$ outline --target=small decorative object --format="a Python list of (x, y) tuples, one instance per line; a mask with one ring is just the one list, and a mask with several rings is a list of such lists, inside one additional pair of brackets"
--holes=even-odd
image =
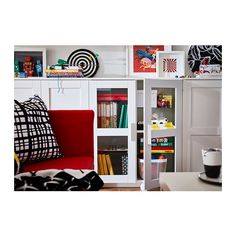
[(168, 95), (158, 94), (157, 99), (157, 107), (160, 108), (172, 108), (172, 95)]
[(157, 52), (156, 56), (157, 64), (157, 77), (161, 77), (178, 78), (185, 75), (185, 60), (184, 62), (185, 55), (183, 51), (173, 51), (169, 52)]
[(89, 50), (85, 49), (79, 49), (74, 51), (68, 56), (67, 63), (71, 66), (78, 66), (82, 68), (84, 77), (88, 77), (86, 78), (92, 77), (95, 75), (99, 67), (99, 65), (97, 57), (94, 53)]
[(129, 74), (130, 76), (134, 76), (152, 78), (156, 76), (157, 67), (156, 66), (156, 52), (163, 51), (169, 51), (171, 50), (171, 46), (159, 45), (135, 45), (129, 47), (129, 59), (130, 63), (129, 68)]
[(208, 73), (209, 74), (220, 74), (221, 72), (221, 66), (218, 64), (214, 65), (216, 64), (212, 65), (214, 64), (210, 65), (200, 65), (199, 69), (199, 73), (202, 74)]
[(152, 121), (151, 119), (152, 127), (155, 128), (161, 128), (165, 127), (166, 123), (167, 125), (168, 119), (166, 117), (158, 115), (157, 113), (153, 113), (152, 116)]
[(62, 59), (58, 59), (57, 64), (49, 66), (48, 65), (48, 69), (46, 69), (46, 74), (48, 78), (77, 78), (84, 77), (83, 75), (82, 68), (79, 66), (70, 66), (66, 61)]
[(152, 125), (156, 125), (160, 128), (164, 128), (168, 122), (168, 119), (166, 117), (162, 117), (151, 121), (152, 123)]
[(25, 60), (23, 64), (23, 69), (24, 71), (27, 75), (27, 77), (32, 77), (34, 72), (34, 63), (32, 62), (32, 58), (31, 56), (27, 56), (26, 55)]
[[(188, 55), (188, 62), (189, 66), (193, 73), (198, 72), (199, 70), (200, 65), (222, 65), (222, 45), (192, 45), (189, 50)], [(207, 59), (207, 63), (206, 61)]]
[(137, 130), (143, 130), (143, 121), (138, 121), (137, 124)]
[(18, 77), (21, 78), (27, 78), (27, 73), (25, 72), (18, 72)]
[(18, 72), (19, 74), (20, 68), (19, 61), (17, 60), (15, 60), (14, 65), (14, 71), (15, 77), (18, 77)]
[(36, 67), (35, 65), (37, 74), (38, 77), (42, 77), (42, 72), (43, 68), (42, 70), (42, 65), (40, 60), (37, 60), (36, 63)]

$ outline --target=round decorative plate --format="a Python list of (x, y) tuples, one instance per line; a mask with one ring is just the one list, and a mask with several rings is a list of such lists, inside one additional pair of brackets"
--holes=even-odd
[(84, 77), (88, 77), (86, 78), (92, 77), (95, 75), (99, 67), (98, 59), (97, 58), (95, 54), (89, 50), (85, 49), (79, 49), (74, 51), (68, 56), (67, 63), (71, 66), (79, 66), (82, 68)]
[(200, 180), (201, 180), (208, 183), (221, 186), (222, 184), (222, 178), (221, 174), (218, 178), (210, 178), (206, 176), (205, 172), (203, 172), (199, 173), (199, 176), (198, 176)]
[(188, 54), (188, 62), (189, 66), (193, 73), (196, 71), (199, 71), (199, 66), (204, 63), (205, 58), (207, 59), (207, 63), (210, 64), (218, 64), (222, 65), (222, 46), (220, 45), (191, 45)]

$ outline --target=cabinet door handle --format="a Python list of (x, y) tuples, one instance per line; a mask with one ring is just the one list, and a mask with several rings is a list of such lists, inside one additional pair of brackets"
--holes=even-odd
[(130, 137), (131, 141), (135, 141), (136, 139), (136, 128), (135, 123), (130, 123), (129, 125), (130, 129), (129, 127), (130, 134)]
[(147, 130), (147, 139), (148, 145), (151, 145), (151, 125), (148, 125)]

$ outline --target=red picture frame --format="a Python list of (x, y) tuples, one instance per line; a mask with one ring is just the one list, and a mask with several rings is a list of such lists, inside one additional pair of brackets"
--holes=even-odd
[(156, 52), (159, 51), (168, 51), (172, 50), (170, 46), (160, 45), (134, 45), (129, 47), (129, 75), (131, 76), (146, 77), (155, 77), (156, 75), (156, 67), (157, 69), (156, 62)]

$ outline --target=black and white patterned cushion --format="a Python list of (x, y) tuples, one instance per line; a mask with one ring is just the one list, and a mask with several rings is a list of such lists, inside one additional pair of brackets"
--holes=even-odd
[(15, 152), (19, 158), (22, 163), (29, 162), (33, 162), (46, 159), (58, 158), (63, 156), (60, 152), (55, 136), (50, 125), (48, 112), (46, 106), (42, 100), (37, 94), (33, 97), (28, 100), (21, 103), (15, 100), (14, 107), (14, 146)]
[(104, 184), (102, 180), (96, 172), (92, 170), (80, 170), (66, 169), (62, 170), (54, 169), (45, 170), (30, 172), (21, 173), (14, 176), (14, 190), (17, 191), (96, 191), (102, 188)]

